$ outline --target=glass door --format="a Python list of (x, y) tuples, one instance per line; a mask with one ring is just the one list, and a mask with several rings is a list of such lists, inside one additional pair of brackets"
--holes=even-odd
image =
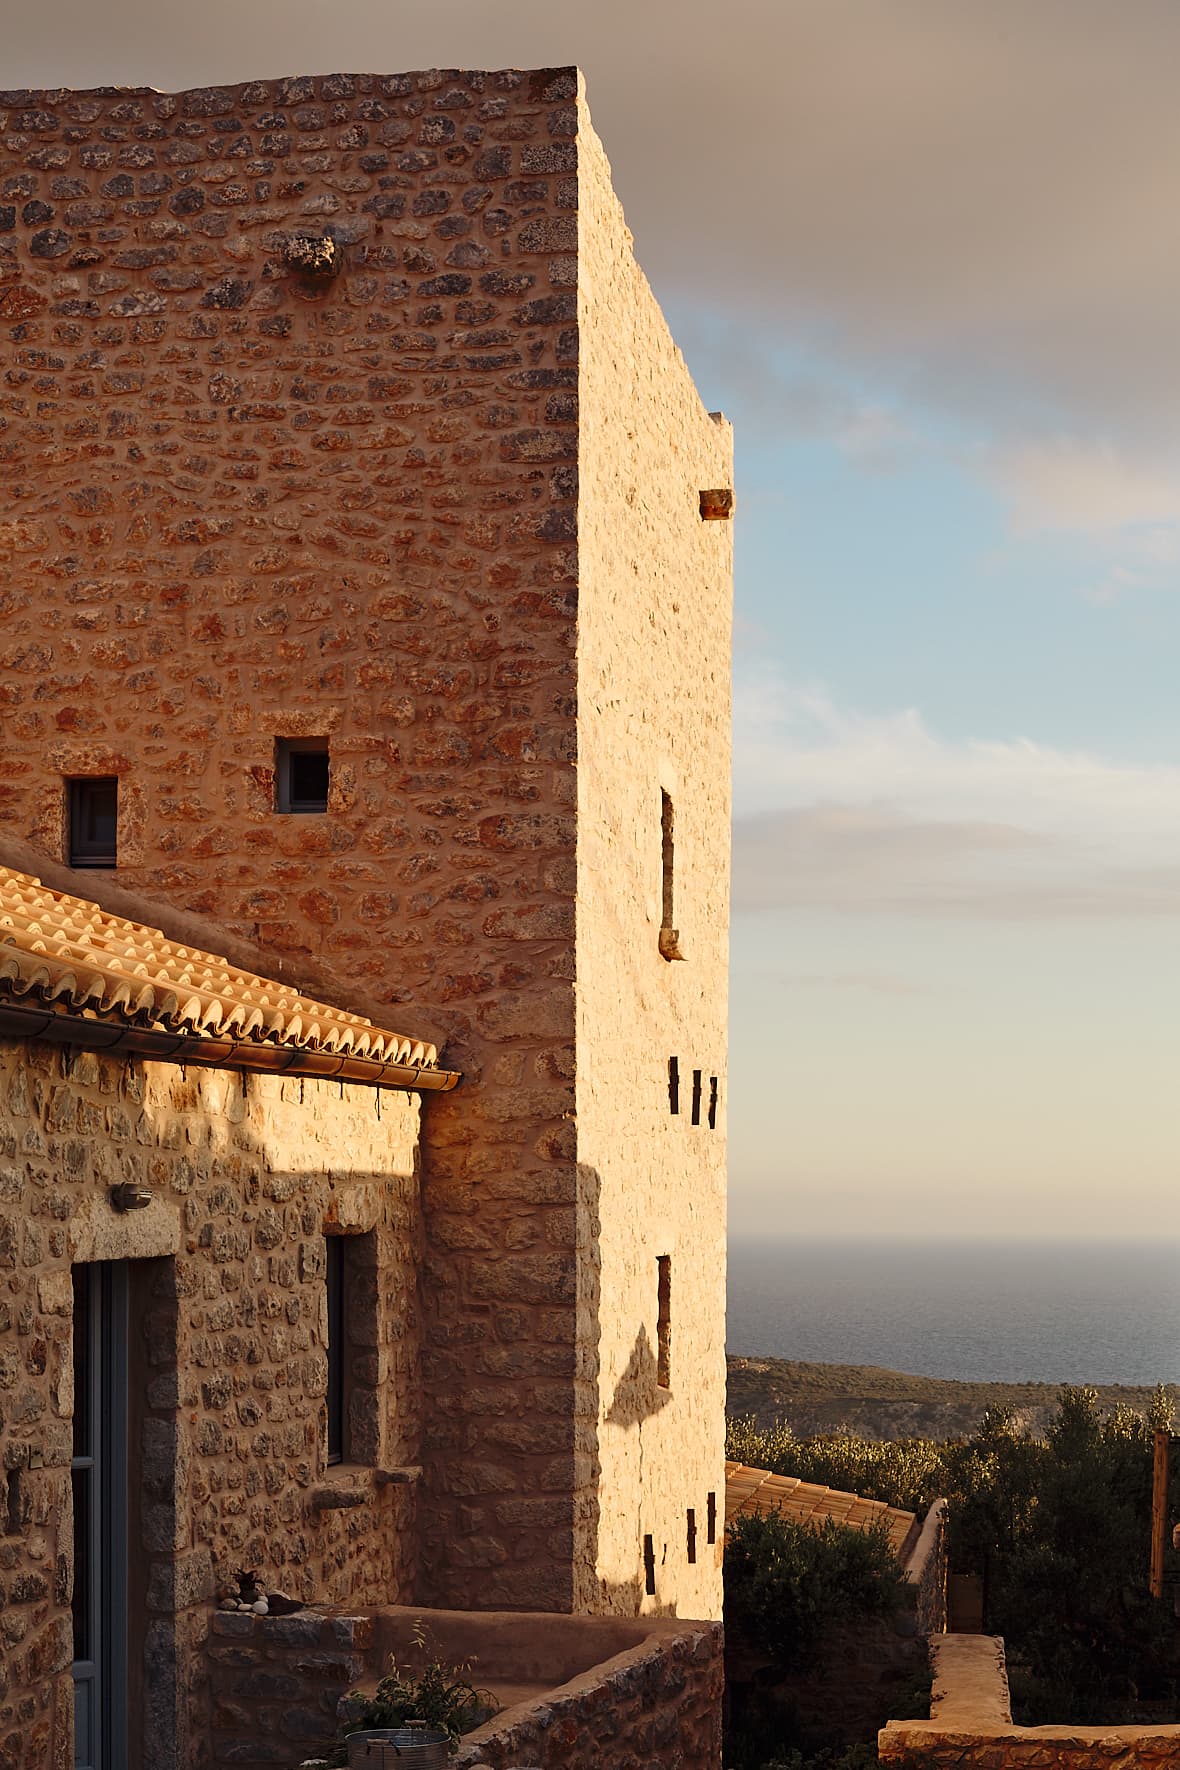
[(127, 1395), (128, 1291), (126, 1262), (104, 1262), (74, 1266), (74, 1434), (72, 1468), (74, 1524), (74, 1581), (73, 1604), (76, 1770), (122, 1770), (127, 1761)]

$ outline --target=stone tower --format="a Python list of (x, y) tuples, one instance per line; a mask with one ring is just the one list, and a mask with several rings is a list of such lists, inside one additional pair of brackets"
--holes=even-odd
[(724, 1380), (724, 1173), (731, 549), (730, 428), (704, 410), (636, 259), (575, 69), (287, 79), (170, 95), (119, 89), (0, 93), (0, 715), (4, 724), (0, 822), (57, 861), (116, 866), (118, 882), (214, 920), (297, 972), (309, 960), (335, 973), (358, 1008), (407, 1003), (465, 1082), (424, 1114), (419, 1328), (423, 1348), (419, 1600), (453, 1606), (719, 1614)]

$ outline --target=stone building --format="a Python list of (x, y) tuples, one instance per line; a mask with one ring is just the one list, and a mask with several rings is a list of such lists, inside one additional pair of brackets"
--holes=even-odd
[[(197, 1701), (192, 1663), (221, 1583), (242, 1563), (332, 1604), (406, 1600), (448, 1607), (717, 1617), (723, 1416), (725, 980), (728, 885), (731, 433), (699, 400), (635, 257), (575, 70), (296, 78), (177, 94), (119, 90), (0, 93), (0, 819), (17, 899), (67, 944), (103, 910), (155, 930), (136, 962), (203, 966), (201, 992), (225, 1006), (239, 989), (333, 1004), (369, 1021), (393, 1068), (323, 1080), (344, 1036), (328, 1011), (295, 1003), (300, 1060), (286, 1076), (255, 1073), (254, 1046), (293, 1043), (272, 1028), (169, 1062), (157, 1044), (99, 1054), (75, 1032), (129, 1007), (52, 995), (40, 1026), (4, 1020), (0, 1443), (10, 1494), (0, 1568), (17, 1677), (0, 1701), (0, 1743), (49, 1724), (22, 1696), (70, 1665), (67, 1468), (72, 1360), (99, 1266), (120, 1286), (149, 1362), (129, 1389), (128, 1481), (148, 1651), (180, 1669), (160, 1685), (180, 1710)], [(37, 934), (0, 928), (0, 954), (22, 947), (0, 1001), (20, 997)], [(143, 1212), (114, 1210), (110, 1190), (126, 1179), (153, 1192)], [(333, 1365), (330, 1293), (350, 1366)], [(340, 1462), (328, 1465), (330, 1364)], [(213, 1010), (183, 1036), (217, 1042)], [(166, 1219), (178, 1243), (137, 1240)], [(67, 895), (43, 904), (35, 877)]]

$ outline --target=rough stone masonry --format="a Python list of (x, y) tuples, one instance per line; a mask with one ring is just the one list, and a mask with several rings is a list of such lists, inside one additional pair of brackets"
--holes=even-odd
[[(117, 882), (199, 913), (294, 965), (308, 954), (445, 1045), (465, 1084), (423, 1114), (420, 1430), (415, 1596), (448, 1605), (719, 1614), (723, 1402), (724, 1168), (731, 524), (730, 430), (704, 410), (637, 264), (575, 70), (308, 76), (172, 94), (118, 89), (0, 93), (0, 696), (4, 743), (0, 821), (52, 858), (68, 859), (71, 782), (117, 778)], [(282, 744), (326, 739), (331, 774), (325, 811), (284, 815), (275, 780)]]

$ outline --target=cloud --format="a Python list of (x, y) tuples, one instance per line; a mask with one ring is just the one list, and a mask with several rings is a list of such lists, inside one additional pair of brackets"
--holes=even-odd
[[(1170, 1), (980, 0), (734, 0), (721, 17), (707, 0), (600, 0), (592, 9), (564, 0), (402, 0), (394, 17), (374, 0), (292, 10), (285, 0), (207, 0), (201, 8), (160, 7), (158, 0), (48, 0), (5, 36), (5, 84), (153, 83), (167, 88), (299, 71), (583, 63), (592, 106), (644, 261), (657, 287), (753, 322), (771, 339), (808, 337), (817, 351), (883, 370), (932, 408), (975, 414), (988, 407), (999, 430), (1071, 418), (1081, 434), (1112, 426), (1159, 440), (1174, 433), (1180, 329), (1180, 234), (1175, 226), (1180, 127), (1173, 80), (1180, 53), (1180, 11)], [(726, 389), (725, 358), (696, 364), (713, 403)]]
[(824, 992), (833, 990), (863, 993), (892, 998), (914, 997), (927, 993), (922, 987), (901, 976), (881, 971), (860, 971), (837, 973), (796, 973), (784, 975), (778, 980), (788, 991), (815, 990)]
[(1167, 562), (1174, 563), (1178, 553), (1175, 526), (1180, 520), (1180, 460), (1170, 468), (1151, 460), (1130, 460), (1108, 444), (1089, 444), (1072, 440), (1033, 442), (1012, 448), (995, 462), (995, 474), (1020, 528), (1066, 528), (1100, 535), (1143, 526), (1154, 539), (1159, 557), (1161, 536), (1168, 536)]
[(915, 709), (880, 717), (842, 711), (818, 688), (787, 690), (765, 668), (753, 666), (738, 691), (737, 768), (739, 811), (734, 830), (734, 895), (738, 909), (807, 908), (993, 917), (1180, 916), (1180, 767), (1132, 767), (1028, 742), (947, 741), (929, 730)]

